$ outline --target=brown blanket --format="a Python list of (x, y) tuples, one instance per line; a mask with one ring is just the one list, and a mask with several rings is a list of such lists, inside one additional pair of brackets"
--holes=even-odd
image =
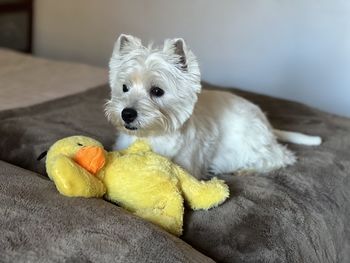
[(200, 253), (181, 240), (134, 216), (122, 209), (101, 199), (68, 198), (58, 194), (53, 184), (46, 178), (23, 169), (0, 161), (0, 210), (1, 214), (0, 229), (1, 233), (0, 240), (0, 246), (1, 262), (119, 262), (127, 263), (140, 262), (192, 262), (201, 263), (213, 261)]
[[(321, 112), (297, 103), (237, 91), (238, 95), (243, 95), (261, 106), (267, 113), (276, 128), (292, 130), (323, 136), (324, 143), (318, 147), (288, 145), (300, 157), (296, 165), (267, 174), (250, 174), (245, 176), (222, 175), (230, 187), (231, 195), (229, 200), (217, 208), (207, 211), (185, 211), (185, 233), (181, 240), (103, 200), (74, 198), (67, 198), (59, 195), (50, 181), (39, 175), (5, 163), (0, 163), (0, 253), (6, 261), (66, 261), (167, 262), (205, 262), (211, 260), (202, 254), (220, 262), (347, 262), (350, 257), (350, 149), (350, 120)], [(47, 103), (26, 108), (0, 112), (0, 159), (44, 175), (44, 164), (35, 160), (37, 156), (59, 138), (75, 134), (93, 136), (110, 149), (115, 137), (113, 128), (108, 124), (103, 115), (103, 104), (109, 93), (108, 87), (100, 87), (89, 91)]]

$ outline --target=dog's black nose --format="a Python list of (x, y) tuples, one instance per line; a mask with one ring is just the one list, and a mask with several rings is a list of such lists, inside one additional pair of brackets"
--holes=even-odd
[(122, 118), (126, 123), (130, 123), (136, 119), (137, 115), (137, 111), (132, 108), (127, 108), (123, 109), (121, 114)]

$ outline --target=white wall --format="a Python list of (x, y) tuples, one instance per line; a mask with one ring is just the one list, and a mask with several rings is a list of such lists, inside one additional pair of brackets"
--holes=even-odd
[(157, 43), (168, 37), (183, 37), (198, 56), (201, 66), (203, 79), (216, 84), (236, 87), (308, 103), (324, 110), (350, 116), (350, 0), (217, 0), (143, 0), (36, 0), (35, 31), (34, 52), (40, 56), (85, 62), (106, 67), (116, 36), (123, 32), (141, 37), (144, 41), (153, 40)]

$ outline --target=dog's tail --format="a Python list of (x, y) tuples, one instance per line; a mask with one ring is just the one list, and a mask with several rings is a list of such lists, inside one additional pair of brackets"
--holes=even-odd
[(274, 128), (274, 133), (275, 135), (280, 141), (293, 143), (296, 144), (300, 144), (304, 145), (315, 146), (320, 145), (322, 141), (321, 137), (317, 136), (311, 136), (296, 132), (286, 131), (275, 129)]

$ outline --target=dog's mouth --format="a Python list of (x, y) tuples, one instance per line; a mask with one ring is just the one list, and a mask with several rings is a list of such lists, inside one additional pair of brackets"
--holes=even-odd
[(129, 130), (133, 130), (134, 131), (138, 129), (137, 127), (133, 126), (132, 126), (129, 124), (124, 124), (124, 127)]

